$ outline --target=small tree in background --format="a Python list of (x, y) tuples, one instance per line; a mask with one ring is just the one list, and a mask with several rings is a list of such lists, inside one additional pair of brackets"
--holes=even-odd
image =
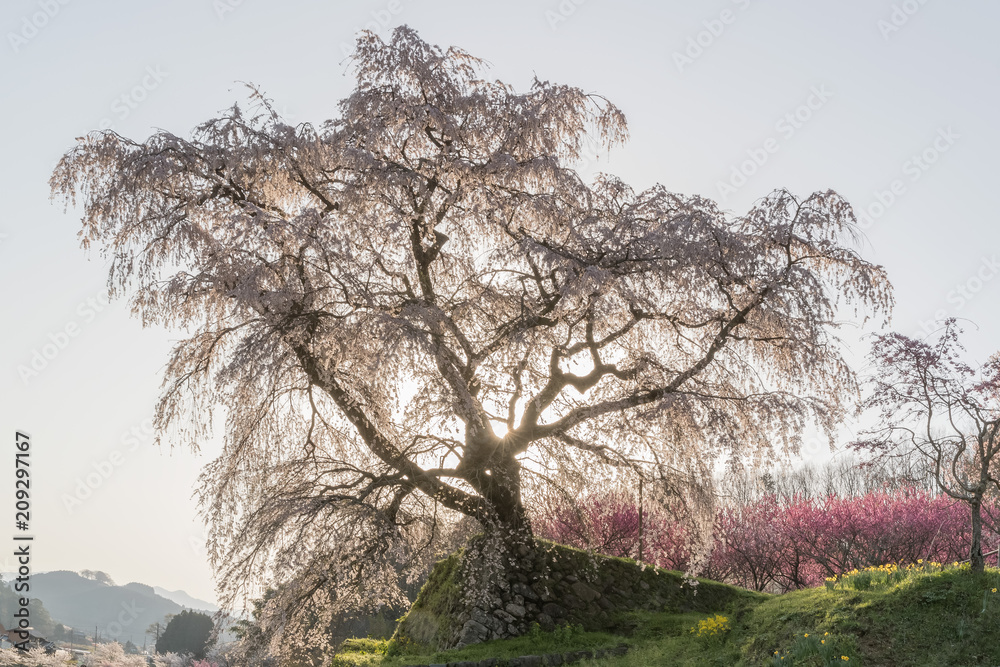
[(82, 577), (93, 580), (105, 585), (112, 586), (116, 585), (112, 578), (106, 573), (102, 571), (82, 570), (78, 572)]
[(870, 357), (876, 368), (872, 381), (875, 390), (865, 402), (865, 407), (879, 410), (879, 426), (865, 432), (851, 447), (886, 456), (911, 447), (930, 461), (938, 488), (949, 496), (968, 504), (971, 516), (970, 562), (974, 572), (982, 572), (984, 568), (982, 545), (982, 511), (986, 494), (1000, 489), (998, 463), (1000, 456), (1000, 353), (979, 369), (973, 369), (959, 358), (963, 349), (958, 339), (961, 329), (949, 318), (936, 342), (928, 343), (896, 333), (876, 336)]
[(726, 507), (721, 510), (716, 520), (716, 543), (710, 568), (710, 576), (748, 589), (762, 591), (778, 584), (788, 572), (792, 572), (793, 582), (784, 588), (799, 588), (802, 582), (799, 577), (799, 567), (788, 567), (801, 560), (799, 552), (789, 538), (786, 520), (786, 509), (780, 505), (775, 495), (771, 494), (758, 499), (749, 504)]
[(156, 652), (161, 653), (172, 652), (176, 653), (189, 654), (199, 659), (204, 658), (212, 643), (212, 633), (214, 625), (211, 617), (204, 613), (188, 610), (184, 610), (172, 618), (156, 643)]

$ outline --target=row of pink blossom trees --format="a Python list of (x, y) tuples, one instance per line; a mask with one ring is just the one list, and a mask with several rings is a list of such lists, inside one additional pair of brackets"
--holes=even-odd
[[(920, 559), (942, 562), (962, 561), (969, 557), (970, 527), (968, 507), (952, 498), (912, 486), (870, 490), (855, 496), (786, 496), (772, 492), (722, 507), (716, 514), (714, 547), (705, 576), (755, 590), (784, 591), (821, 584), (824, 578), (857, 568), (886, 563), (912, 563)], [(576, 509), (557, 501), (545, 505), (535, 520), (538, 534), (551, 540), (615, 556), (639, 558), (667, 569), (685, 570), (689, 565), (685, 524), (660, 507), (644, 508), (640, 523), (640, 507), (635, 496), (615, 491), (591, 493)], [(988, 520), (984, 538), (991, 550), (1000, 538), (994, 523)], [(996, 516), (996, 503), (986, 508), (986, 516)]]

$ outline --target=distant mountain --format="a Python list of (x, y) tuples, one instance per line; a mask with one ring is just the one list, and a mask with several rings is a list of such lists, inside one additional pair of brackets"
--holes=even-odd
[(158, 586), (152, 589), (158, 595), (174, 602), (188, 608), (207, 611), (213, 613), (219, 610), (218, 606), (206, 601), (191, 596), (182, 590), (174, 591), (170, 591)]
[[(163, 620), (165, 615), (178, 613), (186, 606), (201, 610), (209, 610), (203, 605), (183, 605), (157, 593), (154, 587), (135, 582), (120, 586), (112, 586), (85, 578), (74, 572), (66, 571), (34, 573), (31, 578), (31, 596), (42, 601), (54, 620), (90, 634), (96, 630), (101, 636), (124, 641), (131, 640), (141, 645), (145, 630), (151, 624)], [(203, 602), (190, 598), (194, 602)]]
[(130, 582), (123, 587), (131, 590), (135, 590), (151, 596), (156, 594), (154, 587), (144, 584), (136, 582)]

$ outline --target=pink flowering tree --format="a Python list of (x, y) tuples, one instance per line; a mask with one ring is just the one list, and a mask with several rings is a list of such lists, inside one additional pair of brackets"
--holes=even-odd
[[(712, 578), (750, 589), (782, 592), (821, 584), (824, 578), (857, 568), (890, 563), (907, 564), (922, 559), (943, 562), (965, 560), (971, 533), (966, 505), (946, 495), (912, 487), (869, 491), (859, 496), (785, 497), (769, 494), (726, 505), (717, 510), (712, 553), (705, 574)], [(557, 500), (536, 504), (532, 520), (539, 536), (612, 556), (637, 557), (640, 539), (639, 505), (635, 495), (613, 490), (594, 491), (573, 503)], [(671, 569), (684, 569), (689, 558), (684, 522), (655, 506), (652, 511), (644, 507), (642, 525), (643, 561)], [(993, 525), (984, 525), (984, 535), (997, 537)], [(995, 503), (987, 501), (983, 512), (995, 513)]]
[(690, 560), (688, 528), (685, 522), (678, 519), (678, 513), (659, 503), (649, 502), (641, 505), (635, 496), (619, 490), (605, 490), (587, 494), (582, 498), (570, 501), (562, 497), (545, 500), (536, 504), (533, 514), (533, 523), (537, 535), (561, 543), (613, 556), (632, 558), (672, 570), (685, 570)]
[(961, 559), (968, 536), (966, 511), (963, 506), (947, 496), (932, 496), (925, 492), (906, 489), (890, 492), (872, 492), (856, 498), (827, 497), (822, 499), (802, 499), (787, 506), (783, 514), (788, 538), (802, 557), (819, 568), (808, 583), (813, 586), (820, 582), (822, 575), (833, 576), (852, 569), (887, 563), (912, 563), (920, 559), (948, 561)]
[(974, 571), (981, 572), (985, 566), (982, 546), (983, 508), (988, 494), (1000, 490), (1000, 353), (977, 369), (961, 360), (960, 330), (951, 318), (935, 341), (924, 342), (895, 333), (876, 337), (870, 357), (877, 370), (872, 378), (873, 390), (865, 405), (877, 412), (877, 426), (867, 431), (852, 446), (884, 457), (902, 449), (912, 449), (924, 456), (932, 468), (937, 486), (943, 493), (967, 505), (970, 517), (969, 557)]
[(772, 493), (751, 503), (722, 508), (717, 517), (716, 540), (709, 572), (715, 578), (753, 590), (764, 591), (775, 587), (785, 590), (805, 586), (801, 551), (792, 540), (788, 530), (787, 510)]
[[(855, 252), (856, 221), (849, 203), (830, 190), (801, 197), (780, 189), (734, 216), (703, 197), (679, 195), (659, 185), (640, 191), (609, 175), (586, 184), (575, 169), (592, 138), (609, 148), (628, 136), (624, 115), (605, 99), (574, 87), (535, 79), (524, 92), (488, 77), (484, 62), (457, 48), (440, 49), (401, 26), (388, 42), (366, 32), (351, 62), (357, 85), (328, 122), (291, 126), (262, 95), (202, 124), (189, 139), (163, 130), (139, 141), (108, 131), (91, 133), (62, 158), (51, 179), (54, 196), (82, 205), (82, 240), (108, 257), (110, 292), (127, 296), (144, 323), (177, 327), (184, 332), (169, 361), (155, 423), (173, 444), (198, 446), (208, 434), (207, 415), (218, 405), (227, 409), (224, 451), (202, 476), (201, 498), (211, 523), (210, 553), (227, 603), (267, 582), (282, 591), (263, 617), (264, 630), (308, 643), (306, 629), (340, 611), (401, 601), (397, 569), (403, 561), (423, 568), (414, 552), (434, 553), (435, 533), (461, 514), (481, 523), (493, 569), (477, 583), (499, 587), (535, 545), (527, 506), (536, 488), (626, 468), (653, 486), (707, 480), (712, 461), (733, 455), (762, 461), (775, 449), (793, 451), (808, 423), (832, 433), (856, 383), (833, 332), (845, 302), (879, 318), (891, 308), (891, 289), (883, 271)], [(706, 516), (711, 531), (710, 494), (691, 494)]]

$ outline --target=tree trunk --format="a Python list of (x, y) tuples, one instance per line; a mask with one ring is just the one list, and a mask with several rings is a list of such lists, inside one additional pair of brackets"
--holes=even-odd
[(462, 625), (451, 639), (450, 646), (459, 646), (524, 634), (539, 612), (539, 607), (522, 596), (529, 585), (539, 578), (539, 556), (528, 516), (520, 496), (520, 464), (512, 458), (490, 461), (472, 483), (490, 505), (490, 516), (479, 519), (483, 526), (483, 534), (472, 539), (467, 545), (463, 563), (464, 609), (455, 616)]
[(981, 541), (982, 524), (981, 513), (981, 503), (978, 499), (971, 504), (972, 532), (972, 540), (970, 552), (970, 562), (972, 573), (984, 573), (984, 560)]
[(535, 540), (527, 513), (521, 498), (520, 487), (520, 464), (511, 457), (503, 467), (497, 466), (492, 470), (497, 483), (489, 499), (497, 514), (498, 524), (495, 528), (500, 536), (508, 565), (504, 578), (509, 585), (515, 582), (528, 583), (533, 566), (535, 546)]
[(520, 477), (520, 464), (512, 457), (501, 462), (495, 462), (489, 469), (489, 475), (485, 477), (481, 490), (495, 513), (497, 526), (493, 527), (486, 526), (487, 530), (494, 528), (501, 530), (528, 542), (534, 540), (527, 514), (521, 498)]

